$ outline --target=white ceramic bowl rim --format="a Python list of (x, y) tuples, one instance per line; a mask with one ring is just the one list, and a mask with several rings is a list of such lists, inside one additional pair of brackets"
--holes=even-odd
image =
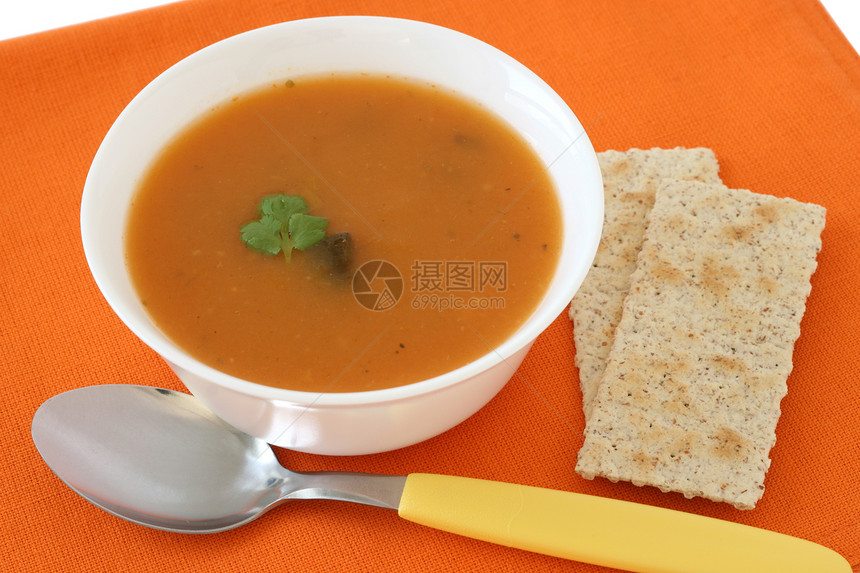
[[(318, 407), (348, 407), (360, 404), (395, 402), (402, 399), (432, 392), (469, 378), (505, 360), (535, 339), (559, 316), (579, 287), (597, 248), (603, 216), (602, 188), (588, 190), (586, 199), (589, 216), (577, 224), (591, 226), (577, 234), (577, 262), (572, 269), (561, 269), (573, 248), (566, 232), (558, 269), (547, 294), (532, 316), (506, 341), (493, 351), (458, 369), (433, 378), (387, 389), (349, 393), (315, 393), (276, 388), (255, 383), (226, 374), (202, 363), (187, 354), (172, 343), (152, 324), (143, 324), (133, 316), (139, 313), (139, 302), (117, 292), (109, 270), (99, 255), (99, 242), (104, 240), (96, 223), (101, 173), (110, 169), (111, 156), (121, 141), (130, 136), (125, 125), (127, 118), (144, 112), (148, 99), (171, 82), (199, 68), (213, 65), (213, 60), (223, 57), (226, 49), (247, 42), (283, 42), (285, 38), (312, 37), (321, 30), (331, 29), (333, 34), (361, 37), (366, 34), (390, 34), (406, 41), (446, 43), (482, 53), (520, 81), (527, 82), (540, 99), (563, 116), (563, 126), (572, 141), (561, 153), (582, 153), (586, 171), (600, 179), (596, 158), (584, 129), (565, 103), (546, 83), (520, 63), (490, 45), (465, 34), (427, 23), (401, 19), (366, 16), (340, 16), (291, 21), (249, 31), (213, 44), (187, 57), (165, 71), (139, 93), (122, 112), (106, 136), (95, 157), (84, 188), (81, 210), (82, 235), (85, 254), (96, 282), (107, 301), (122, 321), (143, 341), (166, 360), (228, 389), (273, 400)], [(418, 80), (426, 79), (419, 74), (413, 77)]]

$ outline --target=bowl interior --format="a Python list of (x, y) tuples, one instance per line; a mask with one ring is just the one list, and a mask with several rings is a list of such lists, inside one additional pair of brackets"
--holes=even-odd
[[(168, 69), (135, 97), (110, 129), (96, 155), (85, 185), (81, 211), (83, 245), (93, 276), (109, 304), (131, 330), (165, 359), (225, 386), (248, 393), (297, 402), (338, 405), (387, 400), (426, 391), (470, 377), (503, 360), (533, 340), (560, 314), (583, 280), (596, 250), (602, 224), (603, 202), (601, 178), (593, 148), (579, 121), (560, 97), (531, 71), (496, 49), (476, 39), (448, 29), (414, 21), (372, 17), (336, 17), (294, 21), (247, 32), (209, 46)], [(332, 71), (377, 73), (432, 83), (474, 100), (503, 118), (523, 136), (542, 159), (559, 192), (563, 214), (564, 242), (557, 273), (539, 307), (511, 338), (491, 353), (457, 370), (426, 381), (390, 389), (348, 394), (317, 394), (278, 389), (246, 382), (205, 366), (181, 351), (155, 326), (139, 302), (125, 267), (123, 237), (132, 195), (156, 155), (185, 125), (227, 99), (274, 81)]]

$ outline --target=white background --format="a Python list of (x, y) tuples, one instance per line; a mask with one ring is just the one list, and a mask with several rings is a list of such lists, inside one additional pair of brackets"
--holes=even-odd
[[(0, 0), (0, 40), (100, 18), (170, 3), (168, 0)], [(826, 8), (853, 46), (856, 52), (860, 52), (860, 0), (820, 0)], [(776, 3), (783, 0), (769, 0)]]

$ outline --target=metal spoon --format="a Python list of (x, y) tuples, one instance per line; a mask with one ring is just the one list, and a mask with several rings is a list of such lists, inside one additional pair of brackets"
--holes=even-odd
[(281, 467), (269, 445), (226, 424), (189, 395), (150, 387), (107, 384), (77, 389), (50, 398), (35, 412), (31, 434), (40, 454), (59, 478), (91, 503), (115, 515), (138, 524), (174, 532), (217, 533), (248, 523), (283, 501), (298, 499), (334, 499), (396, 509), (401, 517), (436, 528), (513, 547), (638, 572), (712, 572), (723, 571), (850, 573), (849, 563), (833, 551), (807, 541), (730, 522), (628, 502), (500, 482), (424, 474), (401, 476), (330, 472), (296, 473)]

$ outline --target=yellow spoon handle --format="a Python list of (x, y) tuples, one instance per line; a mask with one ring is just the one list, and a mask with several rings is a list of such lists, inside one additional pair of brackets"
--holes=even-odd
[(805, 540), (727, 521), (635, 503), (569, 492), (475, 479), (427, 474), (411, 474), (407, 478), (398, 513), (407, 520), (438, 529), (507, 546), (589, 563), (643, 573), (801, 573), (851, 573), (851, 566), (835, 551)]

